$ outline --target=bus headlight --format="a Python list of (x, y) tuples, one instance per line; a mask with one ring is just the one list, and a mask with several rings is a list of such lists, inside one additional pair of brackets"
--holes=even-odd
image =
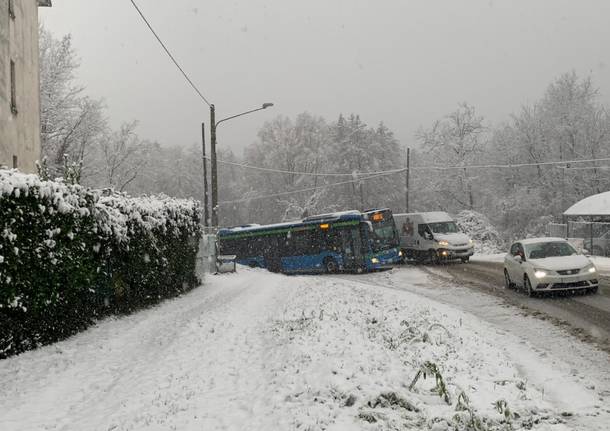
[(371, 263), (376, 264), (380, 263), (379, 262), (379, 259), (375, 257), (371, 258)]

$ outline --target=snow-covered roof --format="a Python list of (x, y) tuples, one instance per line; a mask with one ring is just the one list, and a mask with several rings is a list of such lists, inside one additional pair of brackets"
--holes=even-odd
[(610, 216), (610, 191), (590, 196), (574, 204), (564, 212), (564, 215), (569, 216)]
[(362, 214), (356, 210), (348, 210), (346, 211), (342, 211), (331, 213), (322, 214), (309, 216), (303, 219), (304, 222), (309, 221), (327, 219), (341, 218), (342, 216), (358, 215)]
[(400, 216), (421, 217), (425, 223), (445, 222), (454, 221), (454, 219), (446, 212), (435, 211), (433, 212), (406, 213), (394, 214), (395, 217)]
[(306, 224), (309, 225), (315, 224), (323, 222), (328, 222), (340, 220), (353, 220), (362, 217), (362, 215), (359, 211), (354, 210), (350, 211), (346, 211), (319, 215), (311, 216), (301, 220), (296, 220), (284, 222), (265, 225), (254, 224), (241, 226), (230, 228), (221, 228), (218, 233), (220, 236), (227, 235), (234, 233), (246, 233), (254, 231), (292, 228), (293, 227)]

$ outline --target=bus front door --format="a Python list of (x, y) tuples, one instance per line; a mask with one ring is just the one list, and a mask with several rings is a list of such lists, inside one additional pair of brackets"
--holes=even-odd
[(351, 229), (341, 230), (342, 245), (345, 270), (361, 270), (364, 266), (364, 257), (362, 251), (363, 248), (361, 236), (358, 228), (353, 228)]

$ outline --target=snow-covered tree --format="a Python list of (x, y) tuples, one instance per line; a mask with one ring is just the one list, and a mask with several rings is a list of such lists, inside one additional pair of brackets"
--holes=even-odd
[(82, 175), (87, 176), (88, 163), (86, 159), (91, 148), (96, 145), (107, 129), (107, 123), (103, 111), (103, 103), (99, 100), (94, 100), (84, 95), (84, 88), (76, 84), (75, 72), (80, 66), (69, 35), (57, 40), (45, 27), (39, 26), (41, 118), (41, 142), (43, 153), (52, 176), (63, 176), (63, 168), (66, 155), (72, 162), (82, 167)]
[[(445, 117), (437, 121), (428, 129), (423, 129), (418, 132), (418, 136), (422, 150), (426, 156), (425, 160), (435, 166), (444, 167), (466, 166), (478, 162), (485, 149), (486, 128), (483, 124), (483, 117), (477, 115), (474, 107), (463, 102), (456, 110)], [(451, 210), (458, 209), (473, 209), (479, 206), (475, 199), (477, 183), (477, 172), (465, 168), (448, 170), (430, 170), (425, 177), (431, 186), (435, 196), (441, 200), (437, 201), (440, 208)]]

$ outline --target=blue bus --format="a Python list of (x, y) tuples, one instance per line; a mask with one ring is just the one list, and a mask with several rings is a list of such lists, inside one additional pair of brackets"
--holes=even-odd
[(363, 212), (351, 211), (307, 217), (302, 220), (268, 225), (250, 225), (220, 229), (218, 233), (219, 250), (221, 254), (236, 255), (238, 263), (254, 267), (266, 268), (273, 272), (296, 273), (351, 271), (356, 272), (378, 270), (400, 262), (401, 258), (398, 233), (395, 226), (392, 213), (389, 209), (374, 209)]

